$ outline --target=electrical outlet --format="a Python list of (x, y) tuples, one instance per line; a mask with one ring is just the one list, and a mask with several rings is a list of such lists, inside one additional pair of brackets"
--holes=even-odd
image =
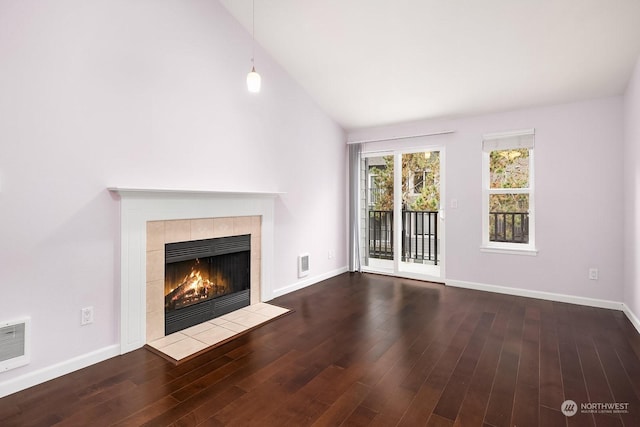
[(328, 259), (333, 259), (334, 256), (333, 251), (328, 251)]
[(81, 325), (86, 325), (94, 322), (94, 309), (91, 305), (91, 307), (88, 307), (82, 308), (81, 313)]
[(589, 271), (589, 280), (598, 280), (598, 269), (596, 268), (590, 268)]

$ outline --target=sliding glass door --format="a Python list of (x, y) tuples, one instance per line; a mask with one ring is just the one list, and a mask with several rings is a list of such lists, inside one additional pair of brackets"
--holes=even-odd
[(441, 279), (441, 267), (443, 262), (442, 237), (444, 231), (441, 205), (442, 183), (442, 157), (440, 149), (425, 149), (406, 152), (399, 151), (364, 154), (362, 164), (362, 181), (365, 189), (362, 204), (362, 265), (366, 271), (429, 279)]

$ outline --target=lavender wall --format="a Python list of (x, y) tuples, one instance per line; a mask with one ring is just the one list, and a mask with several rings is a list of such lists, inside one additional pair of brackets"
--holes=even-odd
[[(446, 207), (454, 199), (458, 200), (458, 209), (446, 209), (446, 279), (450, 282), (466, 282), (621, 302), (623, 297), (622, 282), (622, 208), (622, 99), (618, 97), (579, 103), (538, 108), (452, 120), (415, 122), (397, 126), (353, 131), (347, 137), (351, 141), (410, 135), (446, 130), (456, 130), (452, 135), (433, 137), (433, 142), (444, 144), (446, 152)], [(536, 240), (539, 253), (536, 257), (481, 252), (482, 173), (481, 142), (483, 133), (535, 128), (535, 169), (537, 232)], [(588, 281), (588, 267), (599, 268), (599, 281)]]
[[(33, 357), (30, 365), (0, 374), (0, 384), (118, 343), (119, 293), (119, 205), (106, 190), (107, 186), (287, 192), (276, 204), (275, 248), (276, 252), (275, 281), (279, 287), (298, 286), (296, 256), (302, 251), (311, 253), (311, 278), (331, 275), (346, 266), (345, 134), (258, 46), (255, 63), (263, 78), (263, 92), (256, 96), (246, 92), (245, 77), (250, 68), (251, 38), (215, 0), (159, 1), (155, 0), (39, 1), (0, 2), (0, 234), (0, 321), (31, 315), (33, 332)], [(95, 324), (80, 327), (80, 308), (95, 306)]]
[(634, 314), (636, 319), (640, 318), (640, 249), (638, 245), (640, 241), (640, 57), (624, 96), (624, 129), (625, 135), (624, 158), (624, 194), (625, 198), (624, 211), (624, 225), (625, 229), (624, 246), (625, 253), (624, 264), (624, 302)]

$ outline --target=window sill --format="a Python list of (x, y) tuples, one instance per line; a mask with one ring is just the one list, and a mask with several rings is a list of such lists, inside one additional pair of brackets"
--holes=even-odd
[(530, 247), (522, 248), (513, 247), (495, 246), (481, 246), (480, 249), (481, 252), (490, 253), (509, 254), (516, 255), (537, 256), (538, 250), (534, 248)]

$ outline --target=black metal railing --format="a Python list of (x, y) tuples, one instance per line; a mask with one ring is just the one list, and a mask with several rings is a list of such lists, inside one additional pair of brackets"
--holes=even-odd
[(384, 259), (393, 259), (393, 211), (369, 210), (369, 232), (368, 236), (369, 252), (369, 256), (373, 258)]
[[(402, 211), (402, 238), (401, 259), (405, 262), (409, 261), (438, 264), (438, 211)], [(370, 210), (369, 214), (368, 235), (368, 253), (371, 258), (392, 260), (394, 255), (393, 224), (393, 211)]]
[(529, 217), (527, 212), (489, 212), (489, 240), (495, 242), (524, 243), (528, 243), (529, 237)]
[(438, 211), (403, 211), (403, 220), (402, 225), (403, 229), (402, 236), (402, 261), (418, 261), (422, 262), (427, 261), (432, 261), (436, 266), (438, 263)]

